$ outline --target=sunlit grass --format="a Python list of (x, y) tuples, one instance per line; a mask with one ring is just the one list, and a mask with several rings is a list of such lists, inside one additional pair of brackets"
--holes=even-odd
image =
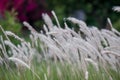
[[(12, 69), (12, 67), (8, 69), (7, 69), (4, 67), (0, 67), (0, 80), (40, 80), (38, 79), (43, 80), (74, 80), (72, 79), (77, 80), (85, 80), (85, 78), (83, 72), (83, 71), (72, 65), (66, 64), (64, 64), (64, 65), (58, 62), (56, 63), (52, 61), (46, 62), (44, 61), (39, 64), (34, 63), (33, 68), (35, 69), (33, 69), (35, 73), (39, 76), (39, 78), (28, 69), (24, 69), (20, 71), (18, 71), (15, 67), (15, 65)], [(87, 80), (110, 80), (110, 75), (113, 79), (114, 80), (119, 80), (120, 78), (120, 71), (118, 70), (117, 72), (110, 69), (110, 67), (107, 71), (109, 72), (109, 76), (102, 67), (101, 69), (100, 67), (100, 69), (101, 70), (97, 71), (93, 68), (95, 67), (91, 65), (88, 67), (89, 77), (88, 75), (89, 79)]]

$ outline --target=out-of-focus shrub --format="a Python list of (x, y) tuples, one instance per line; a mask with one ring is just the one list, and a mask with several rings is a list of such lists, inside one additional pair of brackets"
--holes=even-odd
[[(5, 15), (5, 17), (1, 19), (0, 20), (0, 24), (4, 30), (11, 31), (16, 34), (20, 36), (24, 36), (23, 35), (21, 30), (22, 26), (19, 21), (18, 21), (16, 16), (16, 12), (14, 12), (14, 10), (11, 12), (7, 12), (6, 10)], [(10, 39), (14, 44), (18, 44), (20, 42), (12, 37), (10, 37)], [(2, 30), (0, 28), (0, 35), (6, 35), (4, 34), (3, 34)], [(3, 37), (6, 38), (5, 36)]]
[(114, 23), (113, 26), (115, 28), (120, 32), (120, 19)]
[(106, 21), (107, 17), (111, 17), (109, 18), (111, 19), (113, 23), (117, 21), (118, 21), (118, 15), (120, 18), (120, 15), (115, 13), (112, 11), (112, 7), (115, 6), (120, 5), (120, 0), (109, 0), (111, 1), (103, 0), (105, 1), (96, 0), (92, 1), (88, 0), (65, 0), (67, 1), (63, 0), (58, 1), (56, 0), (47, 0), (49, 5), (49, 8), (53, 10), (55, 10), (56, 14), (60, 15), (58, 17), (61, 22), (62, 22), (62, 18), (60, 17), (64, 17), (71, 16), (75, 13), (74, 12), (81, 10), (83, 10), (86, 16), (86, 21), (88, 25), (94, 25), (100, 28), (104, 28), (106, 24)]
[[(37, 25), (41, 23), (40, 20), (41, 18), (42, 20), (42, 13), (47, 12), (45, 13), (49, 13), (47, 10), (47, 5), (45, 1), (46, 0), (0, 0), (0, 16), (5, 17), (9, 17), (5, 15), (5, 12), (8, 11), (10, 12), (13, 8), (15, 11), (16, 13), (17, 11), (17, 16), (16, 16), (21, 23), (24, 21), (25, 21), (29, 22), (33, 27), (34, 25), (36, 29), (36, 25), (39, 26)], [(26, 30), (26, 28), (25, 27), (21, 28)]]
[(20, 33), (21, 29), (21, 25), (17, 19), (16, 17), (16, 13), (14, 11), (10, 12), (5, 11), (7, 12), (5, 12), (5, 17), (1, 19), (0, 20), (0, 24), (5, 30), (9, 30), (19, 35), (20, 35), (21, 31)]

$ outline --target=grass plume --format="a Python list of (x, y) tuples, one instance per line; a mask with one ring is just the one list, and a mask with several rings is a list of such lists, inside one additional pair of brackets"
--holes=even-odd
[[(1, 79), (8, 80), (7, 77), (9, 77), (14, 80), (16, 75), (18, 77), (15, 79), (19, 79), (19, 78), (23, 80), (23, 76), (27, 76), (25, 79), (34, 80), (40, 79), (43, 80), (74, 80), (72, 79), (79, 80), (79, 79), (86, 80), (119, 80), (120, 70), (120, 40), (120, 33), (112, 27), (112, 25), (110, 21), (110, 19), (108, 19), (108, 23), (110, 24), (111, 30), (107, 30), (105, 29), (99, 30), (98, 28), (94, 27), (88, 27), (86, 23), (80, 20), (70, 17), (65, 20), (67, 20), (74, 24), (78, 24), (79, 28), (78, 32), (76, 32), (72, 29), (69, 28), (66, 22), (64, 23), (65, 28), (61, 28), (58, 20), (54, 12), (52, 10), (52, 13), (55, 18), (57, 25), (53, 24), (51, 19), (50, 18), (47, 14), (43, 14), (42, 16), (45, 22), (45, 24), (43, 25), (45, 33), (41, 32), (38, 32), (34, 29), (32, 27), (29, 23), (25, 22), (23, 24), (31, 31), (30, 38), (30, 42), (28, 42), (19, 37), (13, 33), (11, 32), (2, 30), (6, 37), (6, 39), (1, 39), (0, 42), (0, 53), (7, 56), (8, 61), (12, 61), (16, 63), (17, 68), (21, 65), (26, 67), (26, 68), (30, 69), (30, 73), (29, 70), (25, 71), (25, 74), (15, 75), (17, 74), (11, 73), (14, 74), (14, 78), (10, 77), (9, 70), (7, 70), (8, 72), (6, 76), (3, 76), (6, 78), (4, 78), (0, 76)], [(20, 44), (16, 45), (9, 39), (9, 35), (14, 37), (20, 41)], [(0, 63), (4, 61), (3, 57), (0, 57)], [(7, 46), (8, 47), (9, 47), (8, 51), (6, 51)], [(1, 70), (4, 71), (3, 69), (1, 66)], [(15, 66), (14, 68), (9, 67), (14, 70)], [(32, 73), (36, 75), (36, 76), (32, 75)], [(7, 55), (7, 54), (11, 54), (12, 55)], [(12, 71), (15, 72), (17, 71)]]

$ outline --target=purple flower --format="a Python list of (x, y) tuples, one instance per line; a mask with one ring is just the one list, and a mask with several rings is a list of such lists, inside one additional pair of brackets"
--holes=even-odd
[[(11, 11), (14, 7), (15, 11), (19, 14), (17, 16), (18, 18), (21, 22), (26, 21), (30, 22), (33, 21), (33, 22), (40, 19), (41, 18), (41, 14), (44, 12), (47, 12), (45, 11), (45, 7), (44, 3), (45, 5), (45, 0), (38, 0), (40, 1), (36, 0), (0, 0), (0, 15), (1, 13), (3, 17), (4, 15), (4, 13), (7, 9), (7, 11)], [(42, 4), (43, 2), (43, 6)]]

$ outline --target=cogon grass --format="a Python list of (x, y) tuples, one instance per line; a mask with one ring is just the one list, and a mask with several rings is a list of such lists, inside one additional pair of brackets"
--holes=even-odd
[[(45, 33), (43, 33), (43, 31), (38, 32), (34, 29), (32, 27), (29, 23), (25, 22), (23, 24), (31, 31), (30, 38), (30, 42), (28, 42), (9, 31), (4, 31), (1, 26), (1, 28), (6, 38), (3, 41), (2, 37), (0, 41), (0, 46), (1, 54), (5, 55), (4, 58), (7, 58), (8, 62), (9, 60), (15, 62), (17, 68), (27, 68), (34, 74), (37, 79), (46, 80), (50, 79), (51, 80), (72, 80), (75, 78), (76, 80), (80, 79), (87, 80), (102, 80), (108, 80), (106, 79), (112, 80), (116, 79), (111, 73), (110, 71), (112, 70), (117, 73), (119, 73), (116, 75), (119, 75), (120, 64), (120, 51), (119, 53), (120, 47), (120, 33), (112, 27), (112, 25), (110, 21), (110, 19), (108, 19), (108, 23), (110, 24), (111, 30), (104, 30), (106, 29), (99, 30), (95, 27), (88, 27), (86, 23), (80, 20), (78, 20), (72, 17), (67, 18), (66, 20), (70, 21), (71, 23), (76, 24), (79, 26), (79, 30), (80, 31), (76, 32), (74, 30), (69, 28), (66, 22), (64, 23), (65, 28), (61, 28), (61, 26), (54, 12), (52, 10), (52, 13), (55, 18), (57, 25), (53, 24), (51, 19), (50, 18), (46, 13), (42, 15), (45, 22), (45, 24), (43, 25)], [(9, 39), (9, 35), (14, 37), (21, 42), (20, 44), (16, 45)], [(4, 59), (1, 57), (0, 62), (3, 62)], [(6, 50), (7, 47), (10, 47), (9, 51)], [(36, 79), (33, 75), (32, 79)], [(10, 56), (6, 54), (11, 54)], [(89, 74), (92, 72), (94, 74)], [(97, 77), (100, 76), (102, 77)]]

